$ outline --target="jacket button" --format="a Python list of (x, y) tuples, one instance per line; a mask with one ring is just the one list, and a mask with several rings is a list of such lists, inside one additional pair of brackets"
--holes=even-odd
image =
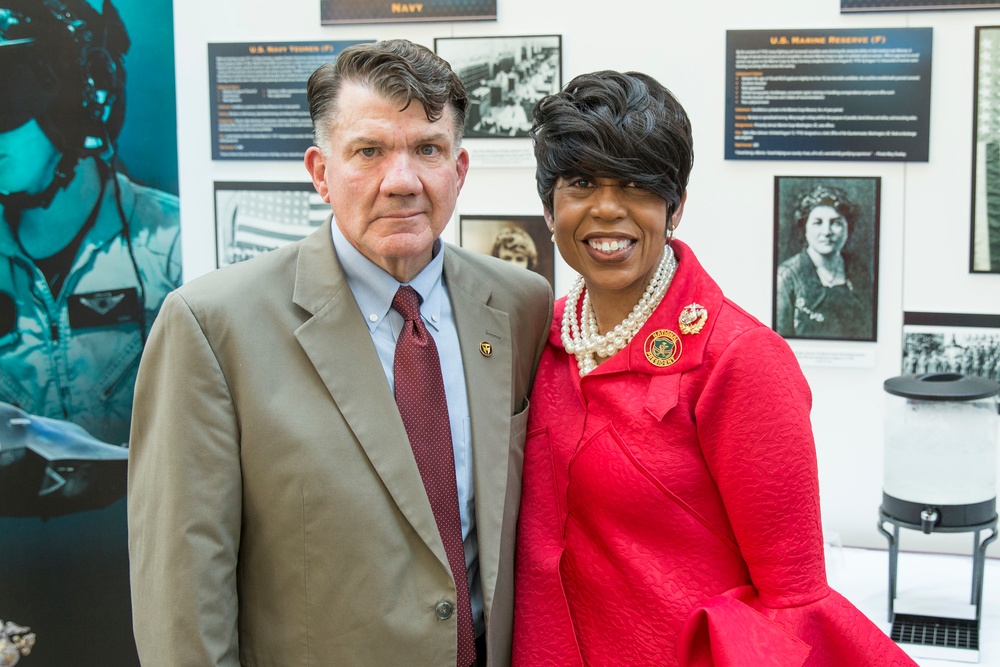
[(440, 601), (435, 607), (435, 614), (438, 620), (443, 621), (447, 620), (454, 614), (454, 605), (446, 601)]

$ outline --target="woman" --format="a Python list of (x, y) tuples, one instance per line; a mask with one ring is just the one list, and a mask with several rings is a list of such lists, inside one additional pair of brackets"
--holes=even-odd
[(848, 257), (842, 252), (858, 217), (859, 208), (842, 189), (826, 185), (818, 185), (800, 196), (794, 214), (797, 232), (805, 239), (803, 250), (778, 266), (776, 296), (777, 332), (786, 337), (850, 339), (872, 340), (873, 336), (871, 314), (872, 282), (866, 268)]
[(533, 115), (538, 188), (559, 252), (582, 277), (559, 303), (535, 381), (526, 447), (516, 560), (514, 665), (914, 665), (877, 627), (826, 585), (815, 454), (809, 420), (810, 392), (791, 352), (779, 336), (726, 299), (686, 245), (671, 238), (682, 216), (693, 153), (690, 126), (684, 110), (666, 89), (645, 74), (602, 72), (577, 77), (562, 92), (541, 100)]

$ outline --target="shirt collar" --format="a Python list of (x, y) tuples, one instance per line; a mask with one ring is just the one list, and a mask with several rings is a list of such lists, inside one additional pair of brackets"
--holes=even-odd
[[(336, 222), (332, 219), (331, 234), (335, 250), (353, 294), (363, 314), (370, 331), (378, 327), (391, 309), (392, 300), (401, 284), (392, 276), (361, 253), (345, 236)], [(440, 239), (435, 239), (432, 259), (408, 285), (414, 288), (422, 299), (421, 313), (425, 322), (436, 329), (440, 326), (442, 300), (444, 296), (443, 283), (443, 245)]]

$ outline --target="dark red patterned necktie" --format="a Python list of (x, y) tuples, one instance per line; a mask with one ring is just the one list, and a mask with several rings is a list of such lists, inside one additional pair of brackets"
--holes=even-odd
[[(436, 344), (419, 316), (420, 297), (412, 287), (400, 286), (391, 307), (401, 314), (405, 321), (396, 344), (394, 364), (395, 398), (436, 520), (456, 586), (457, 596), (458, 647), (457, 667), (468, 667), (476, 659), (475, 642), (460, 518), (453, 447), (446, 398)], [(438, 615), (451, 612), (438, 606)]]

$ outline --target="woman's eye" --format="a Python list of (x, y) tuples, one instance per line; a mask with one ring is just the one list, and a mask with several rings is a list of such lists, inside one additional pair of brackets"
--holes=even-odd
[(569, 183), (571, 187), (584, 189), (592, 187), (592, 182), (587, 179), (583, 178), (578, 178), (576, 179), (571, 179)]

